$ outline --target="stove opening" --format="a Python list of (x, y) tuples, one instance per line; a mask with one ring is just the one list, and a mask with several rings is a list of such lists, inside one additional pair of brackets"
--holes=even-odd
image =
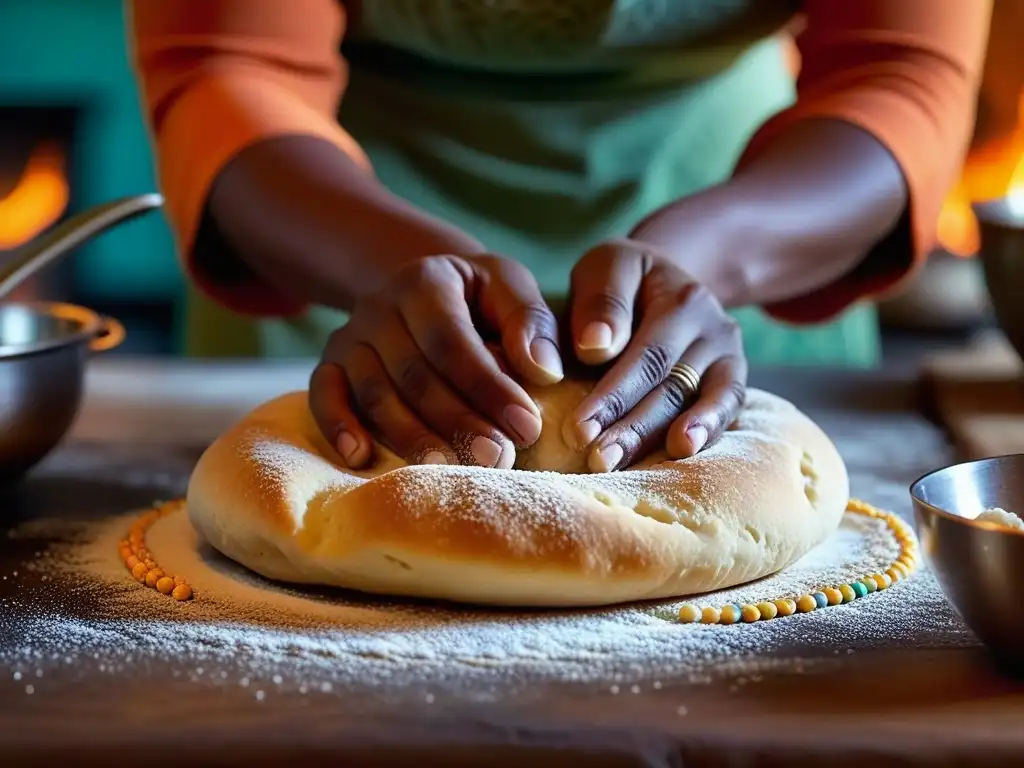
[[(71, 167), (75, 112), (74, 108), (0, 105), (0, 265), (15, 251), (47, 230), (65, 214), (71, 201)], [(16, 296), (25, 291), (17, 289)]]
[(11, 251), (31, 240), (54, 224), (67, 210), (70, 199), (69, 165), (74, 126), (74, 110), (61, 108), (0, 106), (0, 259), (5, 251)]

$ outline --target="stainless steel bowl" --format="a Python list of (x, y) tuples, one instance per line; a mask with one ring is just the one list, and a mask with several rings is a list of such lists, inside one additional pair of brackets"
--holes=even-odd
[(124, 339), (124, 330), (120, 323), (78, 306), (55, 303), (0, 304), (0, 485), (10, 485), (21, 478), (61, 442), (74, 423), (81, 401), (87, 360), (93, 353), (114, 348)]
[(912, 484), (910, 490), (921, 547), (926, 560), (936, 575), (946, 597), (976, 635), (991, 651), (1002, 666), (1015, 672), (1024, 672), (1024, 611), (1020, 610), (1020, 590), (1024, 580), (1024, 533), (974, 519), (985, 510), (995, 507), (1024, 515), (1024, 453), (957, 464), (929, 473)]
[(974, 210), (978, 219), (981, 238), (980, 257), (987, 287), (998, 323), (1019, 355), (1024, 359), (1024, 303), (1020, 298), (1024, 285), (1024, 212), (1016, 209), (1005, 199), (976, 204)]

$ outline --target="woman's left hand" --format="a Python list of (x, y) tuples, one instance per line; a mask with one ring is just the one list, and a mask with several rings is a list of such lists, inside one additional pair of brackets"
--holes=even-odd
[[(591, 393), (564, 425), (564, 437), (571, 446), (589, 447), (588, 462), (592, 472), (605, 472), (628, 466), (664, 445), (672, 458), (685, 458), (714, 443), (737, 417), (745, 399), (747, 368), (739, 327), (709, 290), (655, 249), (637, 240), (608, 240), (585, 254), (572, 273), (571, 332), (575, 355), (583, 364), (596, 365), (615, 361)], [(701, 379), (698, 392), (691, 391), (684, 378), (669, 374), (677, 363), (692, 368)]]

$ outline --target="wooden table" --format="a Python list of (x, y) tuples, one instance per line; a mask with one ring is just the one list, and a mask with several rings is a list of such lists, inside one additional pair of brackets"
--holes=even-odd
[[(315, 697), (283, 694), (259, 703), (244, 689), (207, 687), (173, 676), (184, 660), (170, 659), (116, 675), (64, 668), (46, 672), (44, 695), (30, 696), (0, 668), (0, 765), (277, 765), (510, 765), (664, 766), (695, 765), (883, 765), (940, 764), (1003, 765), (1024, 760), (1024, 686), (996, 674), (968, 632), (957, 624), (955, 647), (895, 648), (884, 643), (854, 657), (834, 656), (827, 644), (816, 649), (824, 662), (811, 673), (769, 675), (756, 686), (695, 685), (679, 680), (629, 696), (600, 695), (592, 684), (547, 685), (492, 697), (488, 702), (450, 697), (427, 708), (407, 690), (382, 687), (354, 697), (343, 691)], [(183, 492), (190, 467), (205, 443), (247, 408), (278, 392), (305, 386), (308, 365), (214, 365), (143, 361), (97, 362), (90, 374), (88, 399), (72, 438), (4, 506), (1, 528), (48, 517), (98, 518)], [(954, 460), (942, 433), (918, 415), (914, 380), (869, 373), (758, 371), (752, 383), (792, 399), (820, 422), (839, 446), (848, 462), (854, 494), (905, 514), (910, 510), (906, 487), (918, 474)], [(6, 538), (0, 540), (0, 573), (8, 573), (28, 553)], [(674, 702), (686, 700), (689, 715), (680, 718)]]

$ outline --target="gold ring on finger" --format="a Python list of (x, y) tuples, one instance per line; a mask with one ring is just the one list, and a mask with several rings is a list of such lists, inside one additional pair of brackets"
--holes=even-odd
[(668, 374), (668, 378), (675, 380), (682, 388), (685, 393), (687, 398), (691, 398), (699, 392), (701, 380), (701, 377), (693, 367), (685, 363), (679, 362), (672, 366)]

